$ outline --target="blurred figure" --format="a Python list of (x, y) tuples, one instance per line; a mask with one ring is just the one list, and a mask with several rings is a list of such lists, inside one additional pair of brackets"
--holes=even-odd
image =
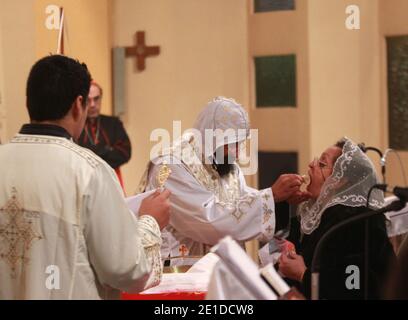
[(88, 98), (88, 117), (83, 131), (78, 141), (78, 144), (93, 151), (96, 154), (106, 161), (115, 171), (121, 184), (122, 188), (124, 188), (123, 180), (120, 169), (121, 166), (129, 161), (131, 156), (131, 144), (129, 138), (123, 125), (119, 118), (100, 114), (102, 102), (103, 91), (100, 85), (92, 80)]

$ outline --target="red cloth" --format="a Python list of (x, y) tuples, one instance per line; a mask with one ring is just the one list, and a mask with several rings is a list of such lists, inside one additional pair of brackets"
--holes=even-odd
[(174, 292), (174, 293), (152, 294), (134, 294), (122, 293), (121, 300), (204, 300), (206, 295), (206, 292)]
[(123, 179), (122, 177), (120, 168), (119, 167), (115, 169), (114, 169), (119, 181), (124, 193), (125, 193), (125, 191)]

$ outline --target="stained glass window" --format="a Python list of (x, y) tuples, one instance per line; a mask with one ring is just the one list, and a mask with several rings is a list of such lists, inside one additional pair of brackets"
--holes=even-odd
[(254, 6), (255, 12), (264, 12), (273, 11), (290, 10), (294, 10), (295, 8), (295, 0), (254, 0)]
[(282, 55), (280, 56), (255, 57), (256, 101), (257, 107), (296, 107), (296, 55)]

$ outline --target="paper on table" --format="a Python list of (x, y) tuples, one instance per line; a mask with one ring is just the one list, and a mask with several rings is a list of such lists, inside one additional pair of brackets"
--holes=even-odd
[(163, 293), (186, 292), (206, 292), (212, 271), (216, 262), (220, 259), (212, 253), (209, 253), (202, 258), (186, 273), (165, 273), (162, 275), (162, 279), (159, 285), (142, 292), (142, 294), (159, 294)]
[(188, 273), (206, 273), (211, 274), (212, 270), (213, 271), (214, 267), (219, 260), (219, 257), (213, 253), (210, 252), (203, 257), (192, 266), (187, 272)]
[(207, 291), (210, 275), (206, 273), (163, 273), (161, 281), (159, 285), (142, 292), (141, 294), (160, 294), (165, 293), (188, 292), (205, 292)]
[(134, 196), (126, 198), (125, 200), (128, 207), (136, 216), (138, 215), (141, 203), (143, 200), (144, 199), (154, 193), (157, 190), (152, 190), (147, 192), (139, 194), (138, 194)]
[(277, 297), (260, 276), (260, 272), (257, 266), (240, 246), (229, 236), (227, 236), (214, 247), (210, 250), (219, 256), (224, 264), (241, 284), (252, 294), (255, 299), (266, 300), (276, 300)]

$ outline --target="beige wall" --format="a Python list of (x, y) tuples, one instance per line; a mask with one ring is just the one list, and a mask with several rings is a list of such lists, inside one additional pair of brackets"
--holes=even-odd
[[(309, 150), (310, 140), (309, 125), (309, 78), (308, 55), (308, 12), (307, 1), (296, 1), (297, 10), (291, 11), (270, 12), (254, 14), (251, 7), (252, 1), (249, 0), (249, 50), (251, 86), (251, 105), (250, 114), (253, 128), (259, 128), (259, 149), (263, 151), (273, 151), (277, 152), (290, 151), (299, 151), (299, 171), (304, 172), (310, 157)], [(280, 54), (296, 54), (297, 60), (297, 108), (256, 108), (254, 72), (253, 58), (257, 56), (272, 55)]]
[[(385, 36), (394, 35), (408, 34), (408, 27), (406, 16), (408, 9), (408, 2), (403, 0), (340, 0), (334, 1), (314, 0), (308, 2), (309, 64), (310, 105), (308, 126), (310, 131), (310, 152), (312, 156), (320, 154), (322, 150), (344, 134), (357, 142), (364, 142), (368, 145), (376, 146), (383, 150), (388, 149), (388, 117), (386, 58)], [(346, 16), (345, 8), (351, 4), (359, 6), (361, 15), (361, 29), (353, 31), (347, 30), (344, 24)], [(404, 181), (402, 177), (400, 165), (397, 157), (390, 155), (387, 167), (387, 177), (390, 184), (404, 185)], [(406, 173), (408, 171), (408, 152), (400, 152)], [(376, 154), (368, 154), (379, 169), (379, 158)]]
[(6, 118), (5, 124), (6, 128), (5, 137), (7, 139), (11, 138), (20, 128), (23, 123), (28, 121), (25, 105), (25, 84), (28, 73), (32, 64), (35, 59), (35, 49), (34, 17), (32, 13), (34, 8), (34, 0), (17, 1), (9, 0), (0, 0), (0, 39), (1, 43), (0, 47), (1, 71), (0, 71), (2, 79), (0, 83), (2, 91), (2, 104)]
[[(3, 69), (4, 71), (3, 62), (3, 51), (2, 28), (3, 24), (2, 23), (2, 17), (0, 14), (0, 142), (6, 140), (6, 115), (4, 101), (5, 92), (4, 83), (4, 78)], [(0, 9), (1, 7), (2, 2), (0, 0)]]
[(128, 111), (123, 119), (133, 144), (133, 156), (129, 164), (124, 167), (126, 189), (129, 194), (134, 192), (148, 160), (151, 147), (156, 143), (149, 141), (151, 130), (158, 128), (172, 129), (172, 120), (181, 120), (183, 129), (191, 127), (200, 110), (214, 96), (221, 95), (232, 97), (248, 106), (249, 86), (247, 56), (247, 0), (153, 0), (118, 0), (113, 3), (113, 42), (115, 46), (128, 46), (134, 44), (134, 33), (139, 30), (145, 30), (147, 45), (161, 45), (161, 54), (157, 57), (147, 58), (146, 71), (136, 72), (134, 68), (134, 59), (126, 59), (126, 100)]
[[(3, 112), (5, 119), (2, 127), (7, 129), (4, 135), (6, 139), (10, 138), (18, 131), (22, 124), (29, 121), (25, 106), (25, 87), (28, 74), (33, 63), (38, 59), (50, 53), (56, 53), (58, 31), (46, 29), (45, 24), (46, 15), (45, 10), (50, 1), (40, 0), (0, 0), (0, 63), (1, 71), (0, 86)], [(66, 45), (66, 54), (77, 58), (87, 63), (95, 79), (97, 79), (105, 89), (105, 103), (103, 109), (104, 113), (110, 113), (111, 87), (110, 50), (110, 5), (108, 0), (56, 0), (51, 3), (65, 6), (67, 17), (68, 35)]]
[(58, 30), (48, 30), (45, 25), (47, 15), (45, 11), (47, 6), (51, 4), (61, 6), (65, 9), (66, 29), (67, 33), (65, 37), (65, 54), (86, 63), (93, 77), (104, 88), (104, 102), (102, 106), (102, 112), (106, 114), (111, 114), (112, 87), (111, 82), (111, 23), (110, 0), (56, 0), (51, 2), (48, 0), (36, 0), (35, 5), (36, 57), (40, 58), (47, 55), (51, 52), (55, 54), (57, 50)]
[[(309, 61), (310, 73), (310, 112), (311, 154), (317, 156), (329, 145), (345, 134), (357, 142), (363, 141), (370, 145), (381, 146), (382, 123), (381, 118), (380, 90), (380, 58), (378, 9), (376, 0), (334, 1), (314, 0), (309, 2), (309, 46), (310, 57)], [(361, 13), (361, 30), (349, 30), (345, 27), (346, 7), (352, 4), (358, 5)]]

